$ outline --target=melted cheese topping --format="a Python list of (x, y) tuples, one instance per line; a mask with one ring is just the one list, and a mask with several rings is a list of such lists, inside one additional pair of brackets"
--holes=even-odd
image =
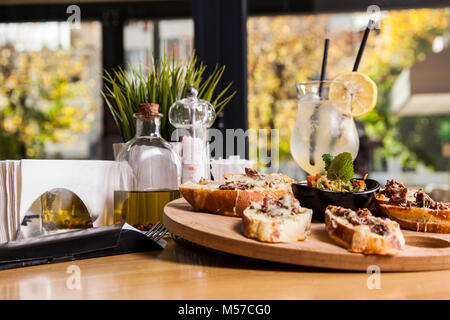
[(283, 175), (277, 174), (261, 174), (257, 177), (252, 177), (245, 174), (240, 174), (238, 175), (225, 175), (225, 183), (220, 183), (216, 181), (206, 180), (207, 179), (202, 180), (197, 183), (191, 182), (186, 182), (179, 187), (194, 189), (198, 189), (217, 190), (222, 185), (228, 183), (232, 185), (240, 185), (238, 184), (253, 186), (245, 191), (261, 191), (266, 190), (271, 188), (281, 190), (286, 190), (291, 191), (291, 183), (295, 181)]
[[(306, 212), (307, 210), (301, 207), (298, 201), (290, 196), (288, 193), (281, 198), (277, 200), (273, 199), (274, 201), (269, 205), (265, 204), (265, 201), (254, 202), (250, 205), (249, 209), (260, 214), (268, 215), (274, 217), (285, 217), (294, 216)], [(262, 208), (266, 205), (266, 208)]]

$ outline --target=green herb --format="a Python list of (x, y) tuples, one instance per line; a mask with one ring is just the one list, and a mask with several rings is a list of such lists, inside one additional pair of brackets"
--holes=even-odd
[(353, 162), (351, 154), (347, 152), (345, 152), (336, 156), (331, 162), (327, 170), (327, 177), (331, 180), (338, 181), (340, 187), (342, 182), (347, 183), (353, 177), (354, 171)]
[(325, 171), (328, 171), (329, 167), (331, 163), (335, 157), (330, 154), (324, 154), (323, 153), (322, 158), (325, 164)]
[(142, 103), (158, 103), (163, 116), (161, 120), (161, 134), (169, 142), (174, 128), (169, 122), (168, 111), (171, 105), (177, 100), (185, 97), (187, 88), (191, 86), (198, 88), (198, 98), (209, 101), (214, 107), (216, 111), (216, 117), (235, 94), (236, 90), (230, 94), (231, 83), (220, 86), (222, 90), (217, 90), (226, 66), (216, 67), (210, 72), (206, 72), (206, 67), (202, 62), (198, 62), (194, 52), (189, 62), (182, 63), (177, 61), (173, 58), (169, 59), (165, 54), (161, 61), (153, 61), (151, 69), (141, 68), (125, 71), (120, 67), (110, 73), (106, 70), (103, 79), (107, 82), (106, 90), (102, 93), (115, 121), (121, 132), (124, 143), (135, 136), (135, 119), (133, 115), (137, 110), (137, 106)]

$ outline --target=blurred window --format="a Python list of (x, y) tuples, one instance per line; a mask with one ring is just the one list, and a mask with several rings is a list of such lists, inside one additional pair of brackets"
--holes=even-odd
[(70, 25), (64, 22), (48, 22), (28, 23), (0, 23), (0, 159), (38, 158), (93, 158), (100, 157), (98, 141), (101, 133), (102, 105), (100, 92), (102, 79), (98, 76), (101, 71), (101, 24), (97, 22), (82, 22), (79, 29), (71, 29)]
[(173, 56), (177, 59), (183, 61), (189, 59), (193, 49), (194, 28), (192, 19), (177, 19), (173, 20), (136, 20), (128, 21), (124, 30), (124, 40), (126, 67), (138, 68), (140, 65), (151, 66), (152, 62), (152, 58), (158, 59), (166, 52), (169, 57)]
[(161, 56), (165, 50), (169, 57), (173, 55), (176, 59), (183, 61), (187, 60), (191, 55), (193, 49), (194, 27), (192, 19), (185, 19), (181, 20), (160, 20), (160, 47), (164, 50), (160, 52)]
[[(408, 75), (408, 70), (416, 70), (426, 81), (423, 86), (434, 82), (430, 89), (442, 90), (441, 82), (425, 72), (432, 70), (427, 65), (437, 65), (446, 80), (450, 72), (450, 51), (449, 40), (450, 10), (445, 8), (386, 11), (381, 12), (380, 29), (371, 31), (359, 70), (368, 74), (378, 85), (378, 102), (376, 108), (366, 115), (357, 119), (360, 142), (360, 150), (356, 162), (357, 174), (367, 174), (384, 184), (387, 178), (395, 178), (410, 186), (435, 186), (450, 190), (450, 138), (446, 129), (450, 115), (450, 90), (436, 94), (430, 91), (428, 95), (412, 96), (409, 106), (402, 100), (398, 111), (393, 106), (395, 96), (402, 97), (393, 91), (394, 87), (405, 88), (398, 83)], [(279, 170), (299, 179), (304, 179), (306, 175), (291, 157), (289, 143), (291, 131), (297, 116), (297, 101), (295, 82), (299, 81), (318, 80), (320, 72), (324, 38), (330, 38), (327, 72), (327, 78), (332, 79), (339, 74), (351, 71), (361, 39), (369, 18), (366, 12), (350, 13), (284, 16), (267, 16), (249, 17), (248, 22), (249, 127), (253, 129), (275, 128), (279, 130), (280, 137)], [(259, 157), (255, 139), (250, 136), (250, 157), (255, 160)]]
[(152, 56), (154, 49), (154, 36), (153, 21), (130, 21), (125, 25), (124, 32), (124, 43), (125, 53), (126, 67), (138, 68), (141, 63), (147, 66), (151, 66), (152, 60)]

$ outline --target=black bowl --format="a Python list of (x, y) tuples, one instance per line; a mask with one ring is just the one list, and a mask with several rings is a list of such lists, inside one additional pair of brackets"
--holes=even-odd
[[(376, 194), (380, 188), (380, 184), (376, 180), (370, 179), (366, 179), (365, 182), (368, 190), (360, 192), (340, 192), (321, 189), (308, 186), (307, 183), (296, 183), (292, 184), (292, 189), (295, 196), (299, 201), (302, 207), (313, 209), (313, 219), (317, 221), (324, 221), (324, 216), (325, 208), (329, 205), (334, 205), (355, 210), (359, 208), (369, 208), (375, 199)], [(358, 181), (362, 179), (354, 179)]]

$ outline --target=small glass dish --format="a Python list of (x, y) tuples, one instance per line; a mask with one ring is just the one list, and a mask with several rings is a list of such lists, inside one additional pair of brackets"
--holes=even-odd
[[(313, 220), (318, 221), (324, 221), (324, 213), (327, 206), (330, 205), (340, 206), (354, 210), (361, 208), (370, 208), (374, 200), (376, 195), (380, 188), (380, 184), (376, 180), (370, 179), (364, 179), (368, 190), (360, 192), (343, 192), (327, 190), (308, 186), (306, 182), (292, 184), (292, 190), (295, 196), (299, 201), (302, 207), (311, 208), (313, 211)], [(351, 179), (354, 180), (363, 180), (361, 179)]]

